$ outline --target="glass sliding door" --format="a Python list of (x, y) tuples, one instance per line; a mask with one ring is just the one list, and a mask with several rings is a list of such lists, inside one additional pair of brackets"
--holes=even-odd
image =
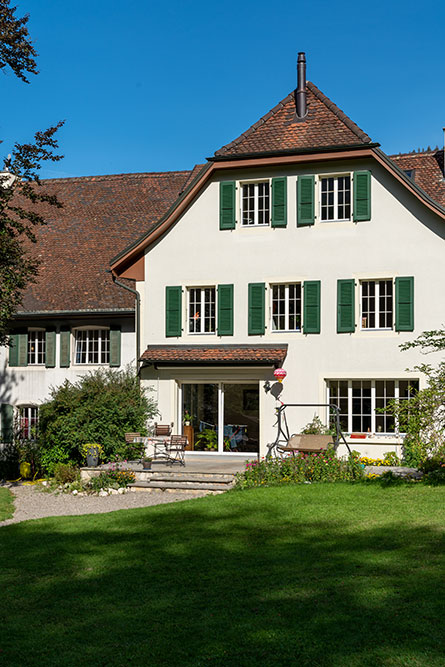
[(235, 383), (231, 384), (224, 383), (223, 388), (224, 412), (224, 438), (223, 447), (225, 452), (238, 453), (259, 453), (259, 388), (258, 383), (248, 384)]
[(193, 383), (193, 384), (182, 384), (182, 412), (183, 434), (187, 436), (189, 443), (189, 448), (195, 451), (218, 451), (218, 421), (219, 385), (216, 383)]
[(259, 453), (259, 382), (242, 383), (202, 382), (195, 383), (182, 383), (181, 415), (182, 425), (182, 432), (188, 439), (188, 449), (194, 451), (222, 453)]

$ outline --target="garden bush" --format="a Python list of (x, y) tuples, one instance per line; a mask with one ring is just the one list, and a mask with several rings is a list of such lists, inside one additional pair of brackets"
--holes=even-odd
[(282, 459), (264, 459), (260, 461), (247, 462), (244, 473), (238, 473), (236, 481), (236, 488), (242, 489), (260, 486), (267, 486), (307, 482), (326, 482), (359, 480), (363, 478), (363, 468), (356, 453), (352, 453), (347, 459), (338, 458), (333, 449), (329, 449), (325, 452), (310, 454), (300, 454)]
[(80, 446), (86, 443), (97, 442), (103, 446), (105, 460), (120, 458), (128, 459), (134, 449), (125, 445), (125, 432), (146, 433), (147, 420), (156, 416), (157, 412), (156, 404), (141, 387), (136, 375), (133, 370), (100, 369), (81, 377), (75, 384), (66, 380), (60, 387), (52, 389), (49, 400), (41, 405), (39, 413), (39, 441), (42, 467), (52, 475), (57, 463), (81, 463)]
[(76, 481), (79, 477), (79, 471), (77, 467), (71, 464), (57, 463), (54, 467), (54, 478), (57, 483), (62, 484), (71, 483)]
[(135, 476), (134, 472), (127, 470), (123, 470), (117, 466), (108, 469), (97, 476), (91, 478), (89, 484), (93, 490), (97, 492), (101, 490), (125, 488), (135, 481)]

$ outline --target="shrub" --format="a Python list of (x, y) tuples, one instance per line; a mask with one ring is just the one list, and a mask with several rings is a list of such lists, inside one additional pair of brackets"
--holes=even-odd
[(111, 468), (90, 479), (91, 488), (95, 491), (105, 490), (109, 488), (117, 489), (120, 488), (125, 488), (135, 481), (135, 473), (128, 470), (119, 469), (119, 467)]
[(59, 484), (63, 484), (70, 483), (77, 481), (79, 475), (79, 471), (77, 467), (71, 464), (57, 463), (54, 467), (54, 477), (55, 481)]
[(75, 383), (65, 381), (60, 387), (52, 389), (50, 399), (41, 405), (39, 413), (39, 441), (42, 465), (49, 473), (53, 472), (56, 463), (80, 463), (81, 457), (79, 447), (85, 443), (98, 442), (103, 446), (105, 460), (118, 456), (126, 457), (125, 432), (146, 432), (146, 421), (158, 414), (155, 402), (147, 396), (136, 375), (132, 370), (99, 369), (84, 376)]
[(282, 459), (264, 459), (260, 461), (247, 462), (244, 473), (238, 473), (236, 480), (236, 487), (240, 489), (255, 487), (307, 482), (318, 482), (351, 481), (363, 478), (363, 467), (360, 463), (357, 455), (353, 453), (346, 459), (338, 458), (332, 448), (326, 451), (319, 454), (300, 454)]
[(314, 415), (313, 419), (302, 429), (301, 433), (303, 434), (326, 435), (331, 435), (331, 430), (324, 425), (320, 418), (316, 415)]
[(419, 467), (421, 471), (427, 474), (436, 471), (445, 470), (445, 448), (444, 448), (432, 457), (423, 460)]

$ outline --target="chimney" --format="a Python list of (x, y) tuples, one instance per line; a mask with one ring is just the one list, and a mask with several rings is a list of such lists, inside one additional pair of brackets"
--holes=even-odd
[(297, 79), (296, 102), (297, 117), (301, 119), (307, 115), (307, 104), (306, 81), (306, 60), (304, 52), (299, 52), (297, 62)]

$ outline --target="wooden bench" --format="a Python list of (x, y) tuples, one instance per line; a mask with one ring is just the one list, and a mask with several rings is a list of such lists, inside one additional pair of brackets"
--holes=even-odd
[(333, 438), (331, 435), (303, 434), (298, 435), (292, 435), (289, 439), (286, 445), (278, 445), (277, 450), (281, 453), (294, 455), (300, 453), (320, 453), (326, 450), (330, 444), (334, 445)]

